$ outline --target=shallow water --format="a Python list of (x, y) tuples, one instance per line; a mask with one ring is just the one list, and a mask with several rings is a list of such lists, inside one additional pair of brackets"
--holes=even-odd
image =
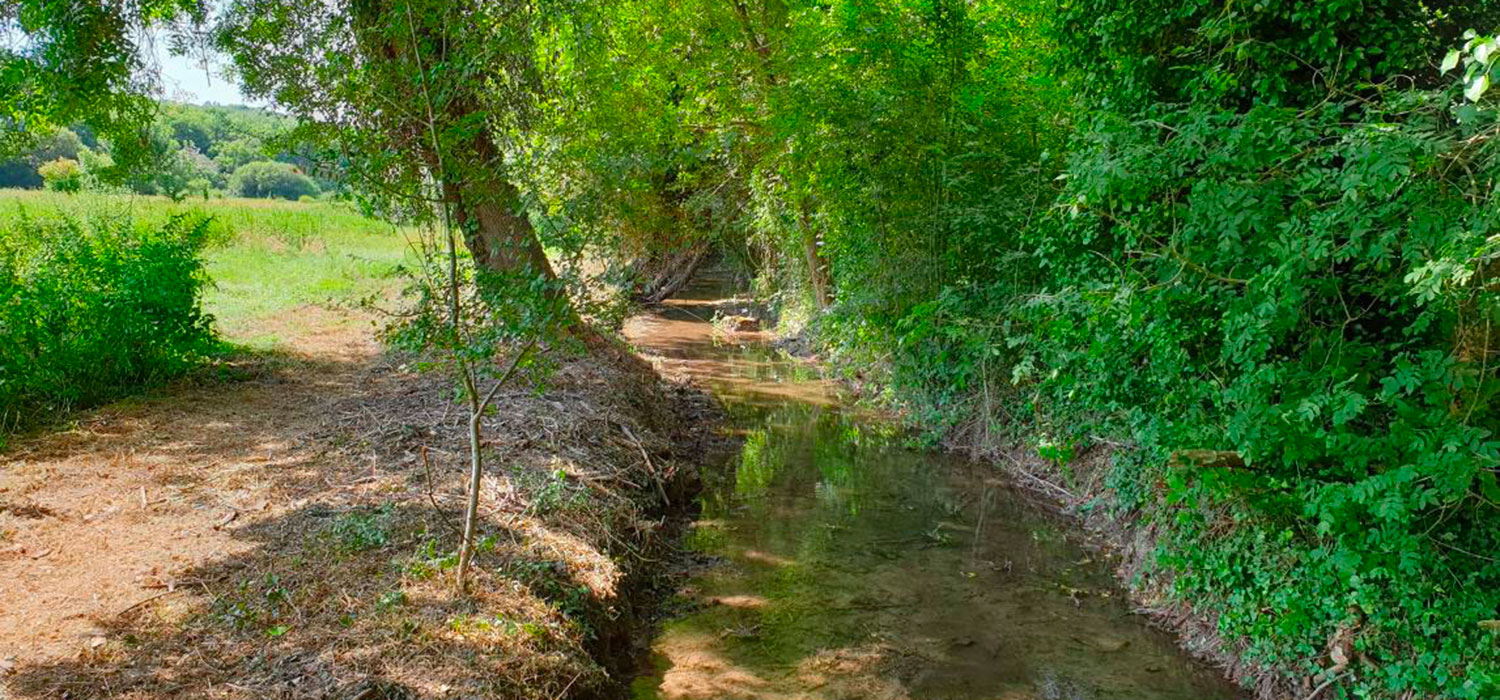
[(901, 436), (877, 419), (847, 408), (837, 389), (805, 365), (778, 357), (754, 336), (725, 336), (707, 323), (715, 310), (714, 287), (706, 285), (627, 326), (632, 343), (676, 371), (689, 373), (721, 398), (744, 445), (727, 466), (705, 469), (701, 516), (687, 538), (704, 563), (680, 594), (682, 613), (665, 623), (652, 648), (652, 662), (631, 688), (635, 700), (764, 698), (1229, 700), (1240, 696), (1214, 672), (1186, 657), (1169, 638), (1132, 613), (1110, 574), (1110, 563), (1082, 546), (1073, 528), (1027, 494), (1010, 487), (993, 467), (904, 448)]

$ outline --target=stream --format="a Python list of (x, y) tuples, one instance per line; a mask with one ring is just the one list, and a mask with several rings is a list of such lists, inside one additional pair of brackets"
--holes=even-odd
[(726, 334), (710, 325), (724, 287), (709, 280), (627, 325), (627, 338), (670, 372), (689, 375), (720, 398), (743, 445), (727, 465), (704, 468), (700, 513), (685, 538), (698, 563), (674, 603), (678, 613), (660, 626), (648, 666), (631, 686), (634, 700), (767, 698), (1084, 700), (1113, 698), (1149, 700), (1228, 700), (1243, 697), (1218, 673), (1181, 652), (1173, 639), (1134, 613), (1100, 554), (1086, 547), (1079, 529), (1030, 493), (1011, 487), (993, 466), (907, 448), (903, 433), (855, 408), (807, 364), (779, 357), (758, 334)]

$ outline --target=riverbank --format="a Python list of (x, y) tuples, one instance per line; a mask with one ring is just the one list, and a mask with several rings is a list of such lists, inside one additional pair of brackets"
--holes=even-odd
[[(1115, 582), (1127, 593), (1132, 613), (1173, 636), (1182, 650), (1211, 667), (1258, 700), (1307, 698), (1327, 692), (1344, 667), (1327, 676), (1306, 676), (1252, 659), (1247, 641), (1229, 639), (1220, 632), (1217, 612), (1209, 605), (1196, 605), (1173, 589), (1177, 573), (1162, 562), (1163, 538), (1171, 534), (1165, 503), (1137, 499), (1132, 506), (1121, 496), (1122, 485), (1112, 473), (1119, 460), (1134, 458), (1128, 446), (1100, 438), (1086, 445), (1057, 445), (1048, 435), (1012, 421), (1001, 400), (987, 394), (958, 406), (925, 407), (920, 400), (900, 400), (880, 368), (844, 366), (835, 360), (831, 369), (853, 394), (895, 414), (904, 426), (924, 434), (924, 442), (944, 452), (991, 466), (1017, 487), (1031, 493), (1087, 535), (1080, 543), (1109, 563)], [(1353, 655), (1350, 634), (1331, 636), (1327, 647), (1310, 651), (1322, 660), (1334, 655), (1347, 659)], [(813, 343), (801, 336), (777, 340), (779, 346), (806, 354)]]
[(1134, 614), (1112, 575), (1112, 561), (1087, 547), (1085, 533), (1031, 493), (979, 462), (910, 448), (909, 434), (883, 412), (865, 410), (814, 364), (785, 357), (770, 346), (771, 334), (713, 320), (744, 313), (744, 303), (719, 298), (710, 282), (627, 324), (626, 332), (665, 374), (690, 377), (725, 403), (727, 429), (743, 438), (743, 447), (728, 463), (705, 466), (701, 511), (687, 529), (685, 559), (693, 564), (669, 606), (676, 614), (663, 622), (651, 648), (651, 663), (631, 687), (634, 700), (1005, 698), (1011, 700), (1078, 700), (1124, 696), (1141, 700), (1229, 700), (1239, 696), (1214, 670), (1189, 658), (1165, 635)]
[(79, 415), (75, 427), (18, 441), (0, 460), (0, 661), (0, 685), (11, 698), (186, 698), (607, 697), (614, 693), (636, 659), (634, 645), (675, 510), (690, 504), (714, 407), (693, 389), (661, 381), (646, 364), (619, 348), (586, 358), (566, 358), (544, 387), (516, 385), (485, 420), (491, 470), (484, 481), (480, 547), (469, 596), (454, 595), (451, 573), (463, 500), (463, 418), (443, 377), (415, 373), (405, 358), (384, 354), (373, 338), (371, 319), (309, 306), (263, 329), (281, 339), (274, 354), (248, 355), (234, 367), (178, 382), (152, 395)]

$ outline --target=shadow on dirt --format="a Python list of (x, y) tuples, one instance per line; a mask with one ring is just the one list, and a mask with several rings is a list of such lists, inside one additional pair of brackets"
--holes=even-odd
[[(163, 573), (154, 587), (121, 586), (136, 602), (91, 617), (96, 633), (74, 657), (19, 664), (0, 683), (16, 699), (257, 698), (596, 697), (617, 689), (635, 655), (653, 563), (665, 560), (664, 508), (651, 481), (665, 479), (665, 492), (680, 507), (690, 502), (698, 449), (684, 436), (700, 427), (705, 409), (685, 388), (664, 386), (643, 366), (587, 358), (567, 361), (542, 392), (523, 387), (502, 396), (485, 422), (490, 470), (482, 486), (481, 535), (468, 595), (457, 595), (453, 581), (464, 481), (462, 412), (451, 405), (451, 388), (439, 377), (410, 374), (395, 359), (360, 373), (330, 366), (326, 375), (301, 364), (297, 381), (278, 388), (276, 374), (237, 386), (260, 393), (250, 404), (193, 388), (175, 395), (169, 411), (137, 420), (111, 420), (28, 453), (27, 458), (74, 464), (79, 453), (130, 443), (160, 462), (191, 467), (147, 475), (183, 498), (152, 505), (151, 516), (174, 530), (157, 534), (164, 550), (197, 540), (215, 542), (198, 564)], [(298, 400), (307, 402), (273, 420), (264, 414)], [(38, 481), (33, 493), (53, 497), (50, 485)]]

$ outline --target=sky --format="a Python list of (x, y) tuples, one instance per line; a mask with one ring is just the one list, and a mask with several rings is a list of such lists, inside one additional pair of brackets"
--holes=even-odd
[(211, 57), (206, 69), (201, 57), (170, 56), (164, 41), (155, 41), (153, 46), (154, 60), (160, 68), (160, 74), (164, 90), (164, 97), (168, 100), (201, 104), (212, 103), (223, 105), (259, 105), (259, 102), (247, 100), (240, 92), (237, 85), (223, 75), (225, 63), (223, 57)]

